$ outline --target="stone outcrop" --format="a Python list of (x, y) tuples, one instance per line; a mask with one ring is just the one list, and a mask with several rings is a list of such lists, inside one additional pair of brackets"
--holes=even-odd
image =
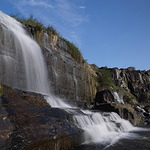
[[(38, 149), (47, 150), (51, 150), (53, 149), (58, 150), (62, 149), (66, 150), (69, 149), (75, 145), (78, 145), (81, 140), (80, 138), (83, 131), (75, 126), (71, 121), (71, 115), (63, 110), (56, 108), (51, 108), (48, 104), (44, 99), (43, 95), (13, 89), (6, 86), (1, 85), (0, 88), (0, 145), (0, 149), (3, 150), (9, 149), (13, 150), (20, 149), (27, 149), (40, 150)], [(69, 119), (70, 117), (70, 121), (68, 121)]]
[(41, 45), (42, 45), (45, 58), (48, 68), (49, 81), (50, 81), (51, 88), (55, 94), (63, 98), (76, 101), (80, 100), (81, 101), (90, 101), (94, 99), (96, 92), (96, 82), (95, 78), (96, 76), (95, 72), (89, 64), (87, 64), (82, 58), (81, 62), (76, 61), (71, 55), (67, 46), (64, 40), (62, 40), (59, 36), (55, 35), (51, 35), (51, 36), (46, 33), (42, 33), (42, 41)]
[[(96, 95), (95, 102), (95, 108), (104, 111), (113, 111), (117, 112), (120, 116), (131, 121), (132, 123), (137, 125), (145, 123), (149, 124), (150, 122), (150, 104), (149, 106), (150, 98), (150, 90), (149, 86), (150, 82), (150, 71), (143, 71), (135, 70), (132, 66), (126, 69), (110, 68), (105, 67), (101, 68), (97, 68), (95, 69), (97, 72), (99, 84), (97, 89), (98, 91)], [(118, 96), (121, 96), (120, 100), (123, 100), (123, 103), (117, 101), (117, 99), (114, 95), (114, 92), (118, 93)]]
[(125, 89), (135, 96), (138, 101), (138, 102), (142, 103), (149, 103), (150, 101), (150, 69), (149, 71), (145, 71), (135, 70), (135, 69), (131, 67), (127, 69), (121, 69), (113, 68), (115, 69), (110, 69), (111, 75), (112, 73), (112, 78), (116, 86), (117, 86), (121, 87)]
[[(96, 92), (96, 83), (95, 78), (96, 74), (95, 73), (90, 65), (86, 63), (82, 57), (77, 61), (71, 54), (69, 48), (66, 43), (62, 38), (57, 35), (53, 34), (49, 34), (43, 30), (36, 30), (31, 26), (24, 27), (29, 31), (30, 36), (36, 39), (36, 40), (42, 48), (45, 59), (47, 65), (49, 81), (49, 85), (52, 92), (56, 95), (62, 98), (70, 100), (82, 101), (90, 101), (94, 99)], [(18, 60), (15, 52), (14, 43), (15, 39), (11, 36), (11, 40), (3, 36), (5, 36), (1, 26), (0, 27), (0, 65), (1, 63), (0, 72), (0, 83), (16, 88), (23, 89), (21, 90), (26, 90), (26, 86), (25, 71), (22, 66), (22, 59), (21, 54)], [(13, 72), (10, 70), (15, 70)]]

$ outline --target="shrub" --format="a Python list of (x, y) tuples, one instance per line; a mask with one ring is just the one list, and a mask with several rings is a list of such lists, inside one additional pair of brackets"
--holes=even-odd
[(115, 87), (115, 83), (114, 85), (110, 71), (107, 67), (103, 67), (99, 69), (97, 73), (98, 75), (98, 81), (101, 89), (102, 88), (114, 88)]

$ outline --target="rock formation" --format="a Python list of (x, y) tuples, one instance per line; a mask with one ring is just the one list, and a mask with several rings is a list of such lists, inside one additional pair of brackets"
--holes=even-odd
[[(98, 109), (105, 111), (116, 111), (122, 117), (129, 120), (134, 124), (138, 125), (139, 124), (148, 123), (149, 125), (150, 121), (150, 104), (149, 106), (150, 98), (150, 90), (149, 86), (150, 82), (150, 71), (143, 71), (135, 70), (132, 66), (126, 69), (110, 68), (105, 67), (101, 68), (96, 68), (95, 70), (97, 71), (98, 79), (99, 84), (97, 89), (98, 91), (96, 95), (95, 104), (95, 108)], [(118, 93), (118, 96), (114, 95)]]
[[(51, 108), (42, 95), (29, 92), (22, 91), (13, 89), (6, 86), (0, 85), (0, 124), (0, 149), (3, 150), (9, 149), (13, 150), (20, 149), (32, 149), (37, 150), (41, 149), (43, 150), (62, 149), (67, 150), (76, 145), (80, 144), (81, 140), (80, 137), (83, 131), (75, 126), (71, 121), (71, 115), (63, 110), (56, 108)], [(70, 121), (67, 120), (70, 118)]]

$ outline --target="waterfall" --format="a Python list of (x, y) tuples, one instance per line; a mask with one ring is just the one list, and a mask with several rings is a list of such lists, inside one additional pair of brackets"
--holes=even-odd
[[(0, 29), (2, 33), (2, 36), (0, 40), (0, 63), (3, 65), (0, 65), (0, 72), (4, 74), (0, 75), (6, 77), (6, 81), (5, 79), (0, 82), (4, 83), (3, 82), (10, 86), (25, 90), (47, 94), (49, 93), (47, 72), (41, 50), (37, 43), (30, 37), (27, 34), (25, 30), (21, 24), (17, 21), (9, 16), (1, 12), (0, 13)], [(22, 79), (23, 80), (25, 81), (20, 85)]]
[(117, 92), (114, 92), (113, 94), (115, 99), (119, 102), (119, 103), (124, 104), (124, 103), (123, 99), (121, 99)]
[[(73, 115), (73, 119), (77, 126), (81, 128), (85, 131), (84, 136), (84, 141), (109, 141), (116, 136), (120, 135), (120, 133), (126, 132), (134, 128), (129, 122), (125, 120), (120, 118), (116, 113), (106, 113), (94, 112), (80, 109), (76, 107), (71, 106), (66, 103), (61, 99), (54, 96), (50, 93), (48, 83), (48, 78), (46, 66), (43, 57), (41, 50), (37, 43), (30, 37), (27, 34), (25, 30), (21, 24), (14, 19), (5, 14), (0, 11), (0, 32), (2, 33), (2, 37), (0, 37), (0, 77), (2, 77), (0, 81), (2, 83), (4, 83), (10, 86), (15, 87), (29, 91), (40, 92), (38, 93), (46, 94), (45, 98), (52, 107), (56, 107), (64, 109)], [(76, 80), (74, 77), (75, 84), (77, 84)], [(118, 97), (115, 98), (118, 100)]]
[(83, 114), (78, 115), (74, 115), (74, 120), (77, 124), (80, 127), (85, 130), (84, 137), (85, 141), (88, 142), (100, 142), (104, 143), (110, 141), (112, 142), (115, 138), (113, 137), (118, 136), (117, 138), (123, 134), (120, 133), (126, 132), (132, 130), (134, 128), (131, 123), (130, 124), (127, 120), (121, 119), (119, 115), (113, 112), (111, 113), (101, 113), (97, 112), (83, 111), (82, 109)]

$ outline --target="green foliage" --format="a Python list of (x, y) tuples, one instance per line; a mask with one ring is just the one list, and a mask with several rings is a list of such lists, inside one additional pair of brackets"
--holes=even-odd
[(68, 47), (69, 51), (69, 52), (71, 55), (76, 61), (81, 63), (83, 59), (82, 56), (81, 52), (80, 51), (76, 45), (63, 38), (62, 38), (66, 43)]
[(16, 15), (12, 15), (10, 16), (14, 18), (23, 24), (25, 25), (34, 27), (35, 30), (40, 30), (45, 29), (44, 25), (34, 17), (33, 18), (33, 14), (32, 16), (31, 14), (29, 18), (23, 18), (19, 17), (19, 16), (17, 13)]
[[(34, 19), (33, 15), (30, 15), (30, 17), (26, 19), (24, 18), (19, 17), (19, 15), (17, 14), (15, 15), (10, 15), (14, 18), (23, 24), (27, 26), (31, 26), (36, 30), (34, 31), (39, 31), (46, 30), (49, 35), (56, 35), (60, 37), (63, 41), (65, 41), (68, 47), (69, 52), (71, 55), (76, 61), (82, 63), (80, 62), (84, 61), (82, 57), (82, 55), (80, 51), (76, 45), (71, 42), (70, 42), (64, 38), (60, 36), (60, 35), (54, 27), (49, 25), (50, 26), (46, 27), (40, 22), (35, 18)], [(38, 41), (39, 44), (40, 42), (40, 40), (36, 40)]]
[(46, 29), (46, 30), (48, 33), (49, 34), (58, 35), (59, 37), (59, 34), (56, 29), (52, 26), (48, 26)]
[(0, 86), (0, 95), (3, 94), (3, 89), (1, 85)]
[(35, 18), (34, 19), (33, 15), (29, 15), (31, 16), (27, 19), (22, 19), (21, 21), (23, 24), (31, 26), (35, 28), (35, 30), (41, 30), (45, 28), (44, 25)]
[(99, 69), (97, 75), (98, 73), (98, 81), (100, 85), (100, 88), (114, 88), (115, 87), (115, 83), (114, 85), (111, 74), (109, 69), (106, 68), (108, 67), (104, 67)]

